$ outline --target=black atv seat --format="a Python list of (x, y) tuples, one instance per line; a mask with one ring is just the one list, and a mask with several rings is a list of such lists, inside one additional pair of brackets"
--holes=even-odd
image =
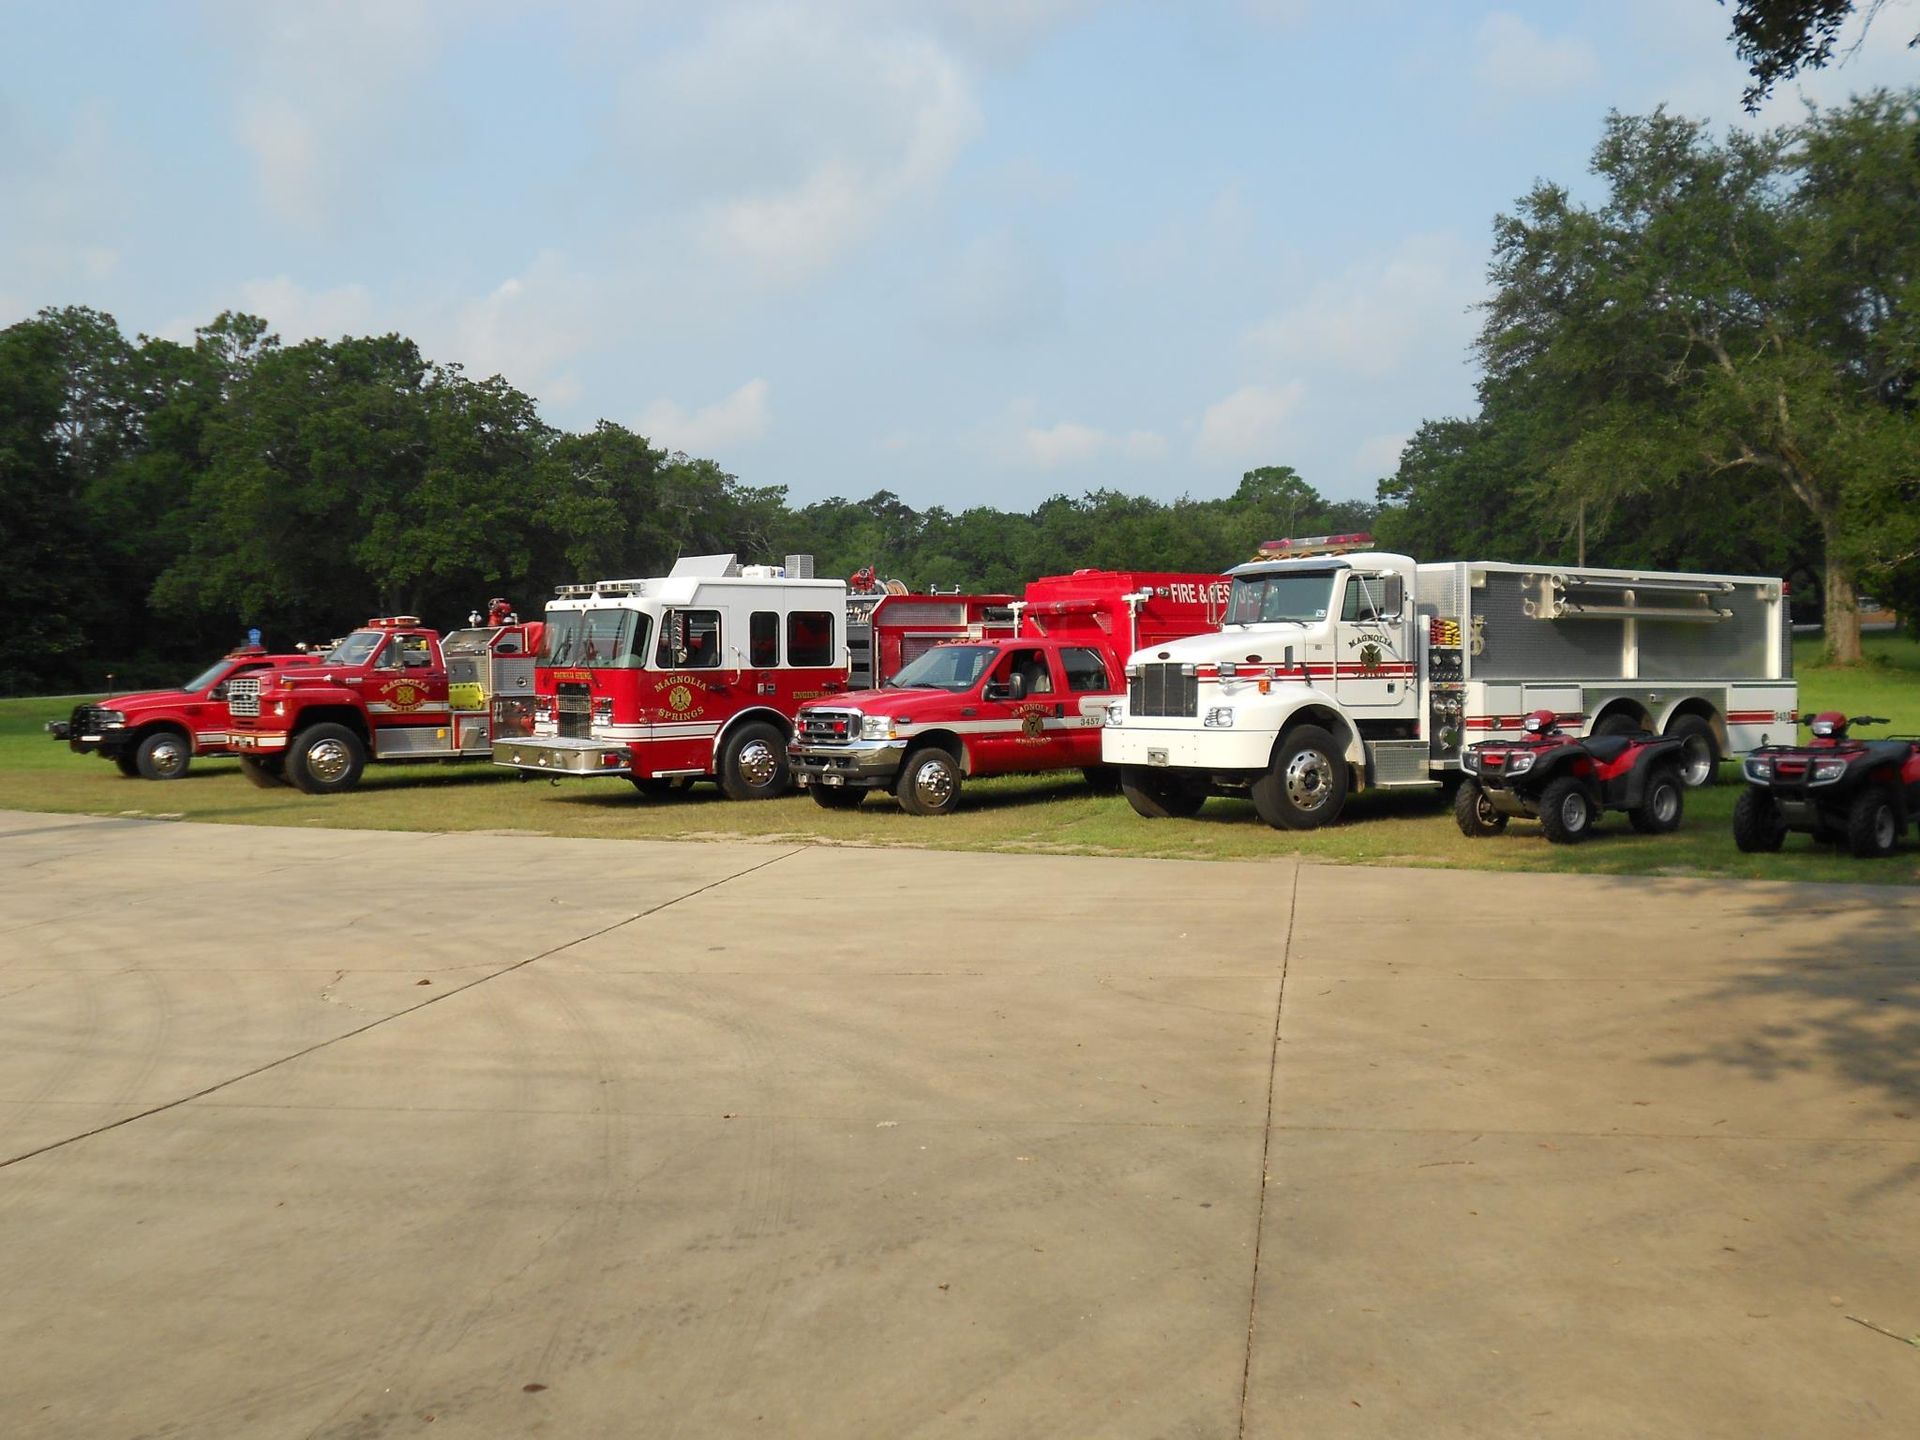
[(1610, 735), (1585, 738), (1583, 745), (1587, 752), (1597, 763), (1609, 763), (1618, 758), (1632, 743), (1631, 737), (1620, 735)]

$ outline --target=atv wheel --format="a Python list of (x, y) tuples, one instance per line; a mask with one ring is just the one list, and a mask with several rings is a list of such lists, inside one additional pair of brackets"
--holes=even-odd
[(1204, 793), (1184, 787), (1169, 777), (1141, 767), (1122, 767), (1120, 774), (1120, 790), (1136, 814), (1149, 819), (1180, 818), (1192, 816), (1200, 809), (1206, 798)]
[(1711, 723), (1699, 715), (1685, 715), (1675, 720), (1666, 731), (1666, 738), (1681, 741), (1684, 747), (1681, 765), (1681, 778), (1686, 788), (1700, 788), (1714, 784), (1718, 780), (1720, 756), (1717, 736)]
[(1509, 816), (1492, 805), (1479, 781), (1467, 778), (1456, 787), (1453, 803), (1453, 814), (1460, 833), (1469, 838), (1482, 838), (1500, 834), (1507, 828)]
[(859, 807), (865, 798), (866, 791), (862, 789), (851, 789), (843, 787), (831, 787), (814, 784), (808, 787), (809, 793), (816, 804), (822, 808), (833, 810), (851, 810)]
[(1854, 798), (1848, 813), (1848, 843), (1852, 854), (1858, 858), (1875, 858), (1885, 856), (1893, 850), (1900, 828), (1897, 814), (1892, 799), (1883, 787), (1874, 784)]
[(295, 787), (308, 794), (336, 794), (352, 790), (360, 781), (367, 758), (366, 745), (353, 730), (335, 723), (321, 723), (310, 727), (296, 736), (287, 754), (285, 775)]
[(1787, 829), (1778, 808), (1771, 795), (1763, 789), (1749, 785), (1736, 801), (1733, 818), (1733, 833), (1737, 848), (1744, 853), (1767, 853), (1780, 851)]
[(183, 735), (173, 730), (158, 730), (141, 741), (134, 753), (136, 768), (141, 778), (152, 780), (172, 780), (187, 774), (192, 754), (191, 742)]
[(1629, 819), (1634, 829), (1643, 834), (1667, 834), (1678, 829), (1682, 820), (1684, 805), (1684, 786), (1681, 769), (1670, 766), (1664, 766), (1648, 778), (1647, 788), (1641, 805), (1629, 811)]
[(112, 757), (114, 765), (125, 778), (140, 778), (140, 772), (137, 759), (134, 755), (122, 753)]
[(956, 808), (962, 786), (961, 769), (951, 754), (937, 747), (926, 746), (909, 754), (895, 785), (895, 796), (903, 811), (916, 816), (946, 815)]
[(1347, 794), (1348, 776), (1343, 751), (1323, 728), (1304, 724), (1283, 735), (1268, 769), (1253, 782), (1250, 792), (1255, 811), (1264, 822), (1276, 829), (1309, 830), (1330, 822), (1339, 816)]
[(283, 761), (278, 757), (268, 758), (249, 756), (242, 756), (240, 760), (241, 773), (255, 788), (276, 789), (288, 783), (285, 777)]
[(791, 779), (785, 737), (769, 722), (751, 722), (734, 731), (726, 745), (719, 768), (720, 785), (726, 796), (734, 800), (753, 800), (773, 798), (788, 789)]
[(1592, 832), (1595, 816), (1594, 802), (1584, 783), (1575, 776), (1562, 776), (1549, 782), (1542, 792), (1539, 804), (1541, 825), (1547, 839), (1555, 844), (1571, 844), (1581, 842)]

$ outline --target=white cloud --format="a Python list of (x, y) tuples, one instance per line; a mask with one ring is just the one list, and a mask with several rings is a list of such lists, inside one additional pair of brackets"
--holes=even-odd
[(1599, 74), (1599, 57), (1592, 43), (1579, 36), (1548, 37), (1519, 16), (1498, 10), (1485, 16), (1477, 32), (1476, 44), (1480, 57), (1475, 76), (1484, 88), (1508, 97), (1563, 94), (1591, 83)]
[(548, 250), (537, 256), (523, 271), (500, 282), (484, 296), (462, 303), (450, 318), (427, 321), (427, 328), (446, 348), (446, 358), (457, 360), (479, 375), (501, 374), (524, 388), (540, 384), (587, 351), (600, 344), (609, 321), (604, 296), (589, 277), (579, 272), (566, 255)]
[(285, 275), (242, 283), (236, 308), (266, 319), (283, 340), (289, 344), (312, 338), (332, 340), (351, 334), (364, 334), (379, 327), (375, 317), (375, 309), (371, 294), (363, 284), (351, 283), (324, 290), (308, 291)]
[(1486, 293), (1480, 257), (1449, 233), (1410, 236), (1384, 257), (1356, 264), (1331, 279), (1316, 283), (1303, 299), (1253, 327), (1248, 338), (1262, 353), (1289, 366), (1334, 367), (1358, 375), (1378, 378), (1405, 371), (1418, 362), (1459, 364), (1476, 328), (1471, 306)]
[(982, 124), (968, 79), (956, 57), (931, 38), (883, 28), (854, 28), (828, 11), (776, 3), (719, 10), (694, 42), (635, 76), (622, 105), (622, 123), (648, 177), (694, 209), (694, 235), (764, 280), (802, 279), (835, 261), (877, 229), (894, 210), (934, 191)]
[(1402, 453), (1410, 437), (1404, 434), (1380, 434), (1368, 438), (1358, 448), (1354, 457), (1354, 466), (1361, 474), (1382, 477), (1390, 475), (1397, 471)]
[(1136, 430), (1123, 433), (1109, 432), (1072, 421), (1061, 421), (1049, 427), (1028, 426), (1021, 430), (1016, 454), (1020, 462), (1035, 468), (1050, 470), (1082, 465), (1098, 460), (1118, 458), (1136, 462), (1148, 462), (1163, 458), (1167, 450), (1165, 438), (1154, 431)]
[(1288, 422), (1305, 397), (1305, 383), (1294, 381), (1280, 384), (1244, 386), (1204, 410), (1194, 448), (1207, 459), (1231, 461), (1254, 461), (1278, 448), (1287, 435)]
[(720, 400), (691, 411), (672, 399), (659, 399), (648, 405), (638, 418), (637, 429), (657, 445), (694, 454), (709, 455), (726, 448), (749, 444), (764, 435), (771, 421), (768, 381), (756, 377)]

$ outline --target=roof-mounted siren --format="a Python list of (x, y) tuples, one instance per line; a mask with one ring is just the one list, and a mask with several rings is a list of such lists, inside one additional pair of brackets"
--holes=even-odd
[(1345, 534), (1288, 538), (1262, 542), (1255, 558), (1259, 560), (1269, 560), (1336, 555), (1358, 551), (1370, 550), (1374, 544), (1374, 537), (1365, 531)]
[(667, 578), (715, 579), (737, 577), (740, 573), (736, 555), (731, 553), (694, 556), (684, 556), (676, 560)]
[(1697, 578), (1649, 578), (1629, 576), (1603, 576), (1565, 572), (1530, 573), (1523, 577), (1524, 613), (1531, 618), (1550, 620), (1575, 619), (1641, 619), (1682, 623), (1715, 624), (1734, 619), (1734, 610), (1718, 602), (1737, 588), (1732, 582)]

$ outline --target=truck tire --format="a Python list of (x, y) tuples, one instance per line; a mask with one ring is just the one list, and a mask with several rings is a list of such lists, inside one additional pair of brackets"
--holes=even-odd
[(822, 808), (833, 810), (850, 810), (858, 808), (865, 798), (866, 791), (859, 788), (831, 787), (814, 784), (808, 787), (809, 793), (816, 804)]
[(1206, 800), (1204, 793), (1184, 786), (1164, 774), (1141, 767), (1123, 767), (1120, 772), (1119, 789), (1136, 814), (1149, 819), (1184, 818), (1196, 814)]
[(722, 754), (719, 769), (720, 785), (727, 798), (740, 801), (770, 799), (783, 793), (790, 787), (791, 777), (784, 735), (769, 722), (754, 721), (741, 726), (729, 736)]
[(140, 777), (149, 780), (171, 780), (180, 778), (188, 772), (192, 755), (191, 741), (177, 731), (163, 729), (155, 731), (141, 740), (134, 753), (136, 769)]
[(1083, 767), (1081, 772), (1086, 785), (1092, 793), (1106, 795), (1118, 793), (1120, 786), (1120, 776), (1118, 767), (1103, 765)]
[(140, 778), (141, 774), (137, 759), (133, 754), (121, 753), (111, 757), (120, 774), (128, 778)]
[(1733, 834), (1737, 848), (1744, 853), (1772, 853), (1781, 849), (1787, 830), (1774, 800), (1766, 790), (1749, 785), (1742, 792), (1735, 804), (1733, 818)]
[(1348, 790), (1348, 774), (1343, 752), (1328, 732), (1317, 726), (1301, 725), (1282, 735), (1270, 767), (1251, 785), (1251, 796), (1257, 815), (1275, 829), (1309, 830), (1330, 822), (1340, 815)]
[(1549, 782), (1541, 793), (1539, 804), (1540, 819), (1543, 831), (1550, 843), (1563, 844), (1579, 843), (1592, 833), (1596, 811), (1593, 799), (1585, 783), (1576, 776), (1564, 775)]
[(283, 760), (278, 757), (241, 756), (240, 761), (241, 774), (254, 786), (263, 789), (274, 789), (286, 785)]
[(912, 752), (906, 758), (894, 788), (895, 797), (903, 810), (917, 816), (930, 816), (951, 813), (957, 806), (962, 786), (962, 775), (959, 765), (947, 751), (928, 745)]
[(1687, 788), (1700, 788), (1712, 785), (1718, 781), (1720, 757), (1717, 735), (1710, 721), (1698, 715), (1684, 715), (1673, 721), (1665, 733), (1667, 738), (1681, 741), (1685, 747), (1681, 764), (1681, 778)]
[(639, 793), (649, 799), (662, 799), (680, 791), (690, 789), (692, 782), (690, 777), (646, 777), (628, 776), (631, 782)]
[(1644, 728), (1634, 716), (1624, 711), (1616, 711), (1607, 715), (1592, 727), (1588, 734), (1597, 737), (1640, 734)]
[(1879, 858), (1891, 853), (1898, 838), (1900, 826), (1893, 799), (1886, 788), (1879, 785), (1871, 785), (1854, 798), (1849, 808), (1847, 834), (1850, 851), (1857, 858)]
[(1685, 788), (1682, 767), (1663, 765), (1649, 777), (1641, 805), (1629, 811), (1629, 820), (1636, 832), (1653, 835), (1671, 833), (1679, 828), (1683, 817)]
[(366, 746), (355, 731), (337, 723), (322, 723), (311, 726), (294, 737), (287, 754), (285, 772), (290, 783), (304, 793), (313, 795), (345, 793), (356, 787), (362, 776), (367, 758)]
[(1483, 788), (1477, 781), (1470, 778), (1462, 781), (1456, 788), (1453, 801), (1453, 811), (1456, 824), (1462, 834), (1469, 838), (1484, 838), (1502, 833), (1507, 827), (1509, 816), (1499, 810), (1489, 801)]

